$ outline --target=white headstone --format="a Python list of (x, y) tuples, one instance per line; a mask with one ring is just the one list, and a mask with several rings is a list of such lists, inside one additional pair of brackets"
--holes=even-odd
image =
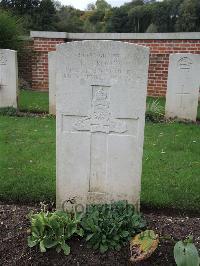
[(196, 121), (197, 112), (198, 104), (198, 99), (200, 83), (200, 55), (190, 54), (171, 54), (170, 56), (169, 65), (168, 82), (166, 98), (166, 105), (165, 110), (167, 118), (176, 118)]
[(55, 115), (56, 113), (56, 52), (49, 52), (48, 55), (48, 67), (49, 85), (49, 113)]
[(68, 201), (84, 204), (125, 200), (134, 204), (139, 203), (140, 193), (145, 115), (149, 57), (149, 49), (138, 45), (114, 41), (81, 41), (62, 44), (57, 47), (57, 74), (56, 84), (57, 94), (56, 98), (57, 112), (57, 207), (61, 208), (63, 202)]
[(17, 56), (17, 52), (12, 50), (4, 49), (0, 49), (0, 108), (5, 107), (12, 107), (17, 108), (17, 100), (18, 80), (18, 75)]

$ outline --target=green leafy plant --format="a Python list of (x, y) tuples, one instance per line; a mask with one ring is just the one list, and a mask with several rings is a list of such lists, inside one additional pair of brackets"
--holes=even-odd
[(1, 108), (0, 109), (0, 115), (15, 116), (17, 115), (17, 109), (13, 107), (3, 107)]
[(133, 205), (129, 204), (125, 201), (121, 201), (119, 202), (110, 204), (94, 205), (89, 206), (83, 218), (81, 223), (86, 234), (86, 241), (88, 241), (88, 246), (95, 249), (99, 249), (102, 254), (108, 250), (120, 250), (121, 246), (125, 244), (130, 240), (132, 236), (142, 231), (142, 230), (146, 225), (145, 221), (140, 214), (136, 213)]
[(146, 120), (149, 121), (156, 122), (160, 122), (164, 120), (164, 108), (160, 103), (159, 99), (155, 99), (157, 100), (151, 100), (147, 103), (146, 110)]
[(51, 212), (45, 212), (41, 211), (40, 213), (36, 214), (30, 214), (31, 224), (31, 234), (28, 238), (28, 246), (32, 248), (38, 244), (41, 252), (46, 252), (46, 250), (51, 248), (55, 248), (58, 253), (63, 250), (65, 255), (68, 255), (70, 252), (70, 248), (66, 241), (70, 239), (74, 234), (81, 236), (83, 236), (83, 230), (80, 226), (80, 221), (82, 216), (78, 214), (74, 214), (61, 211)]
[(191, 236), (186, 239), (187, 240), (177, 242), (174, 248), (174, 256), (177, 266), (199, 266), (200, 264), (200, 260), (199, 255), (197, 249), (193, 243), (193, 239)]

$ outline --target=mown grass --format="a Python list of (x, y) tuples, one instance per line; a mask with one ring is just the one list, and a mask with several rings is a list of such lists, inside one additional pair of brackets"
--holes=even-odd
[(175, 123), (165, 124), (167, 123), (159, 124), (147, 123), (145, 131), (145, 140), (143, 162), (142, 189), (142, 204), (150, 206), (175, 208), (199, 211), (200, 205), (200, 130), (200, 126), (192, 124)]
[[(199, 211), (200, 203), (200, 188), (199, 184), (200, 178), (200, 127), (196, 125), (179, 123), (160, 124), (146, 123), (142, 181), (142, 204), (154, 207), (158, 207), (179, 208), (187, 210), (194, 210)], [(18, 117), (0, 116), (0, 200), (8, 202), (9, 200), (23, 202), (38, 202), (44, 200), (55, 200), (55, 119), (38, 117), (33, 118), (27, 117)]]
[(34, 112), (38, 113), (47, 112), (49, 111), (49, 96), (48, 92), (40, 92), (28, 90), (20, 90), (19, 97), (19, 107), (20, 111), (30, 112)]
[(0, 199), (7, 201), (12, 200), (22, 202), (30, 202), (46, 200), (50, 200), (55, 198), (55, 119), (49, 118), (12, 117), (0, 116), (0, 194)]
[[(42, 113), (40, 112), (44, 112), (47, 113), (49, 110), (49, 97), (48, 92), (40, 92), (28, 90), (20, 90), (19, 99), (19, 107), (20, 111)], [(159, 98), (156, 98), (159, 104), (163, 109), (163, 113), (164, 115), (165, 102), (165, 98), (163, 97)], [(147, 99), (147, 103), (150, 103), (155, 100), (155, 98), (151, 97), (148, 97)], [(199, 103), (197, 117), (200, 121), (200, 105)]]

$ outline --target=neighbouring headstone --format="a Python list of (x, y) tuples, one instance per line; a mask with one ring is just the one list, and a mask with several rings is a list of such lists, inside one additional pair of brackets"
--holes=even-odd
[(56, 113), (56, 52), (53, 51), (48, 53), (48, 66), (49, 84), (49, 113), (55, 115)]
[(175, 118), (196, 121), (198, 104), (198, 99), (200, 83), (200, 55), (192, 54), (171, 54), (170, 57), (169, 63), (168, 82), (166, 98), (166, 102), (165, 113), (167, 118)]
[(81, 41), (62, 44), (57, 47), (56, 109), (57, 123), (57, 207), (61, 208), (65, 202), (70, 202), (76, 204), (82, 204), (99, 203), (124, 200), (134, 204), (139, 203), (142, 163), (146, 100), (149, 58), (149, 48), (132, 44), (114, 41)]
[(17, 108), (17, 100), (18, 80), (18, 75), (17, 56), (17, 52), (12, 50), (4, 49), (0, 49), (0, 108), (5, 107), (12, 107)]

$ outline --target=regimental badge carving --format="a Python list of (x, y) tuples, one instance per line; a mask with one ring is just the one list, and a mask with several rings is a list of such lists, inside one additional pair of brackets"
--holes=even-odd
[(182, 58), (178, 60), (178, 67), (181, 69), (185, 70), (189, 70), (190, 69), (192, 64), (193, 64), (192, 60), (188, 57), (182, 57)]
[(109, 87), (101, 86), (93, 86), (93, 95), (91, 112), (88, 117), (85, 117), (78, 120), (74, 125), (74, 129), (78, 131), (90, 131), (94, 133), (97, 132), (109, 133), (113, 132), (118, 133), (123, 133), (127, 131), (127, 126), (125, 122), (126, 121), (121, 121), (118, 119), (113, 118), (110, 109), (110, 102)]
[(0, 65), (6, 65), (7, 61), (7, 60), (4, 54), (2, 53), (0, 53)]

